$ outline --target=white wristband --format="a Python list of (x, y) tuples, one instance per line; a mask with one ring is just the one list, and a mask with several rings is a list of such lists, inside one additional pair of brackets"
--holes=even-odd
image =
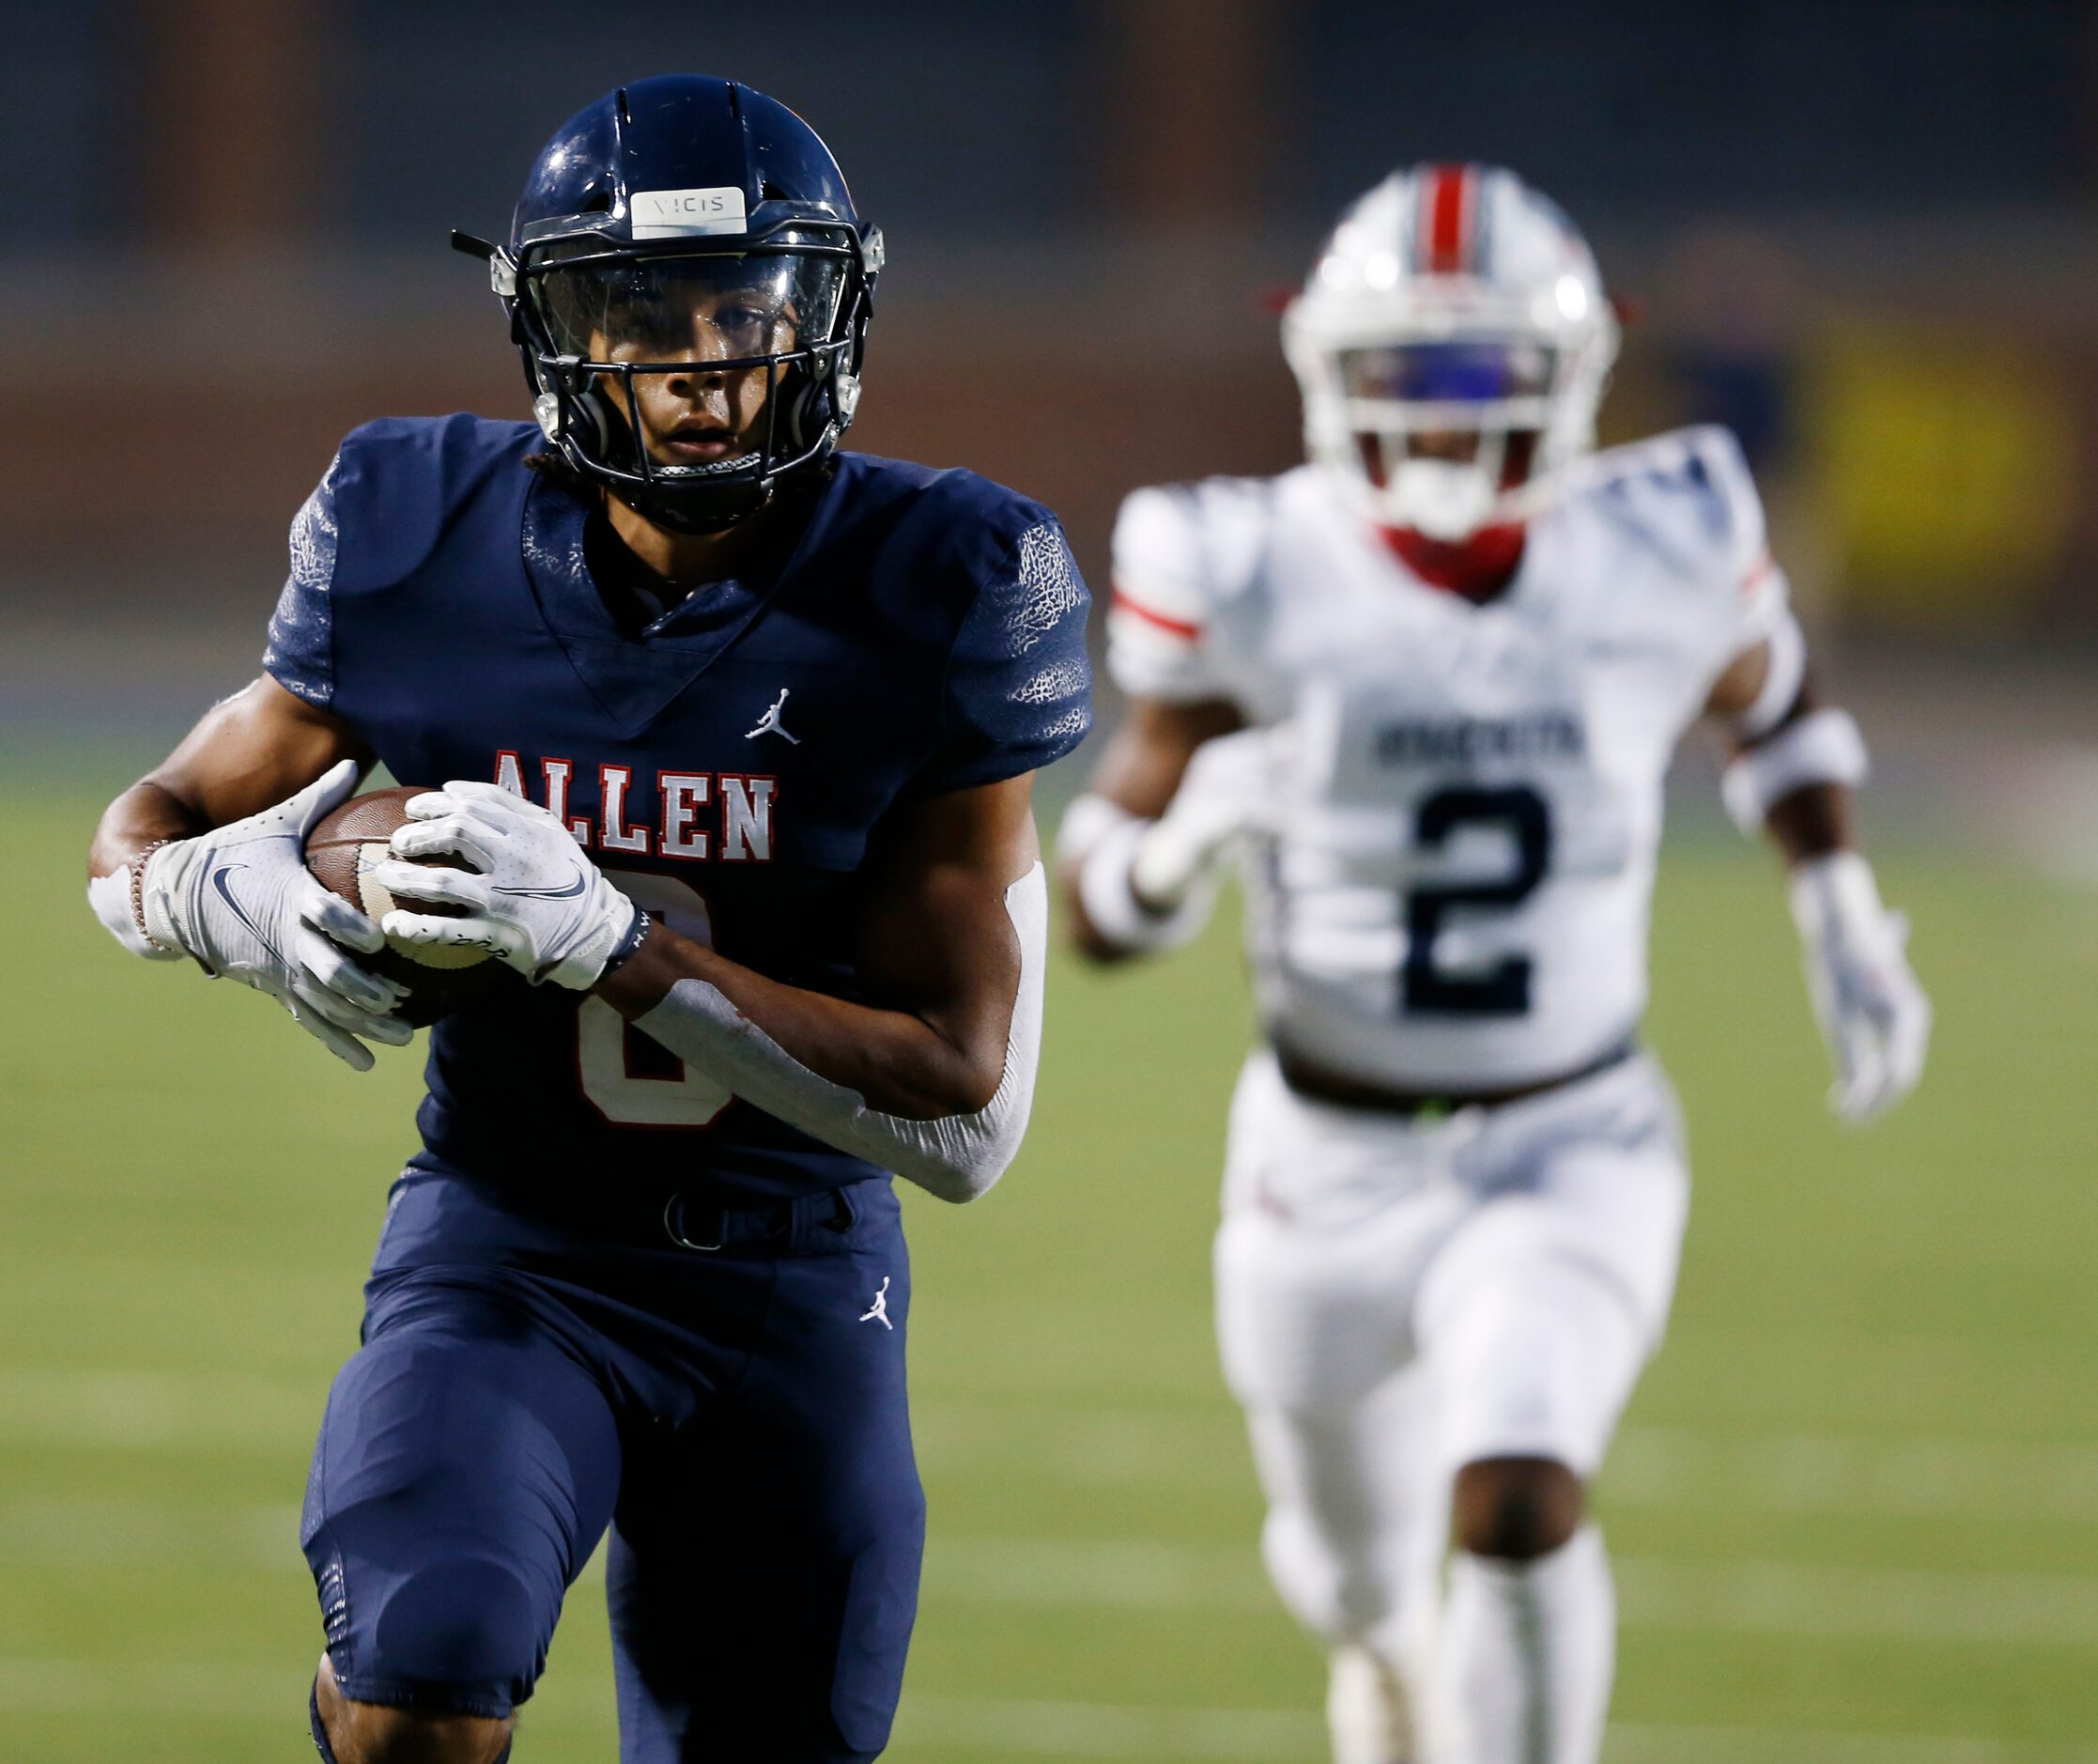
[(1722, 777), (1722, 799), (1731, 817), (1743, 832), (1752, 834), (1762, 827), (1772, 806), (1799, 789), (1821, 784), (1861, 786), (1869, 773), (1869, 761), (1859, 726), (1848, 712), (1831, 708), (1816, 711), (1743, 752), (1726, 769)]
[(1132, 818), (1102, 837), (1077, 871), (1077, 896), (1089, 924), (1103, 939), (1131, 952), (1149, 953), (1180, 947), (1197, 936), (1212, 908), (1218, 890), (1218, 877), (1200, 878), (1170, 913), (1149, 913), (1138, 903), (1134, 890), (1134, 873), (1140, 845), (1156, 824)]

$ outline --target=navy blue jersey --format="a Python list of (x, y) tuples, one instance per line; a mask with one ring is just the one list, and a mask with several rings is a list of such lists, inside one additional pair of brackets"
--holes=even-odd
[[(345, 718), (404, 784), (491, 779), (552, 809), (621, 888), (675, 927), (772, 978), (841, 997), (855, 997), (853, 936), (862, 862), (886, 813), (916, 797), (992, 782), (1035, 769), (1076, 746), (1090, 724), (1086, 590), (1053, 515), (980, 476), (843, 453), (793, 550), (757, 580), (712, 583), (658, 617), (615, 615), (586, 558), (587, 512), (564, 490), (522, 463), (543, 441), (534, 426), (459, 416), (377, 422), (352, 432), (292, 528), (292, 571), (270, 627), (265, 668), (285, 689)], [(420, 1129), (435, 1159), (489, 1181), (616, 1182), (626, 1172), (744, 1202), (848, 1184), (880, 1172), (737, 1101), (594, 1000), (551, 986), (517, 987), (497, 1007), (450, 1017), (433, 1029)]]

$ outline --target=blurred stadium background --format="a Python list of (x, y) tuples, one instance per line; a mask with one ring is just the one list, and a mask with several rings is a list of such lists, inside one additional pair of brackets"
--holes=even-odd
[[(890, 240), (857, 446), (982, 469), (1059, 507), (1098, 587), (1116, 500), (1136, 482), (1289, 464), (1298, 420), (1264, 296), (1292, 281), (1339, 203), (1396, 162), (1467, 155), (1508, 162), (1567, 205), (1638, 313), (1605, 423), (1615, 437), (1697, 418), (1731, 423), (1763, 474), (1781, 555), (1881, 760), (1867, 819), (1942, 1015), (1934, 1071), (1905, 1114), (1864, 1136), (1834, 1130), (1769, 862), (1720, 829), (1705, 759), (1687, 756), (1659, 908), (1655, 1035), (1688, 1094), (1701, 1186), (1677, 1322), (1599, 1492), (1621, 1560), (1625, 1626), (1612, 1764), (2067, 1764), (2098, 1760), (2098, 1191), (2087, 1029), (2098, 969), (2098, 8), (2063, 0), (1752, 0), (1698, 10), (1632, 3), (1407, 8), (1358, 0), (803, 1), (791, 8), (535, 0), (0, 0), (0, 778), (17, 899), (0, 943), (0, 1759), (221, 1761), (299, 1757), (316, 1623), (292, 1532), (325, 1381), (348, 1348), (385, 1183), (409, 1144), (412, 1060), (355, 1081), (246, 998), (125, 966), (80, 906), (80, 854), (100, 803), (255, 666), (288, 520), (347, 427), (378, 412), (524, 411), (517, 366), (476, 267), (444, 249), (447, 226), (498, 232), (529, 157), (558, 119), (619, 79), (675, 67), (735, 74), (795, 105), (825, 133)], [(1226, 927), (1188, 960), (1142, 976), (1057, 975), (1044, 1090), (1025, 1162), (980, 1210), (917, 1209), (916, 1393), (934, 1535), (896, 1758), (1317, 1758), (1320, 1662), (1268, 1595), (1254, 1553), (1258, 1501), (1208, 1342), (1206, 1251), (1224, 1095), (1250, 1029)], [(601, 1599), (579, 1587), (519, 1756), (612, 1756)]]

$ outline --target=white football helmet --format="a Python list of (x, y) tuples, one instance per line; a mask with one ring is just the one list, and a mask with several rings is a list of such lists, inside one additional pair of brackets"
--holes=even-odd
[(1425, 165), (1394, 174), (1347, 209), (1282, 320), (1284, 349), (1303, 393), (1308, 456), (1334, 472), (1371, 519), (1450, 543), (1490, 524), (1525, 518), (1550, 499), (1554, 476), (1593, 447), (1595, 417), (1618, 345), (1618, 328), (1588, 245), (1559, 209), (1507, 170), (1476, 164)]

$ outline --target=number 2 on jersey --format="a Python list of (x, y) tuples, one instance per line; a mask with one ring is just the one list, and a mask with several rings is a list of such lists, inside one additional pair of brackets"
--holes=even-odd
[(1403, 1014), (1462, 1016), (1525, 1015), (1531, 1005), (1532, 960), (1511, 953), (1482, 972), (1453, 974), (1437, 966), (1435, 945), (1446, 914), (1456, 907), (1513, 907), (1537, 888), (1549, 870), (1552, 840), (1548, 804), (1537, 792), (1525, 786), (1497, 787), (1454, 786), (1427, 797), (1417, 810), (1415, 843), (1429, 851), (1442, 848), (1460, 828), (1475, 826), (1505, 828), (1515, 843), (1516, 867), (1511, 874), (1498, 881), (1424, 885), (1408, 890), (1402, 897), (1407, 946), (1400, 977), (1400, 1001)]

